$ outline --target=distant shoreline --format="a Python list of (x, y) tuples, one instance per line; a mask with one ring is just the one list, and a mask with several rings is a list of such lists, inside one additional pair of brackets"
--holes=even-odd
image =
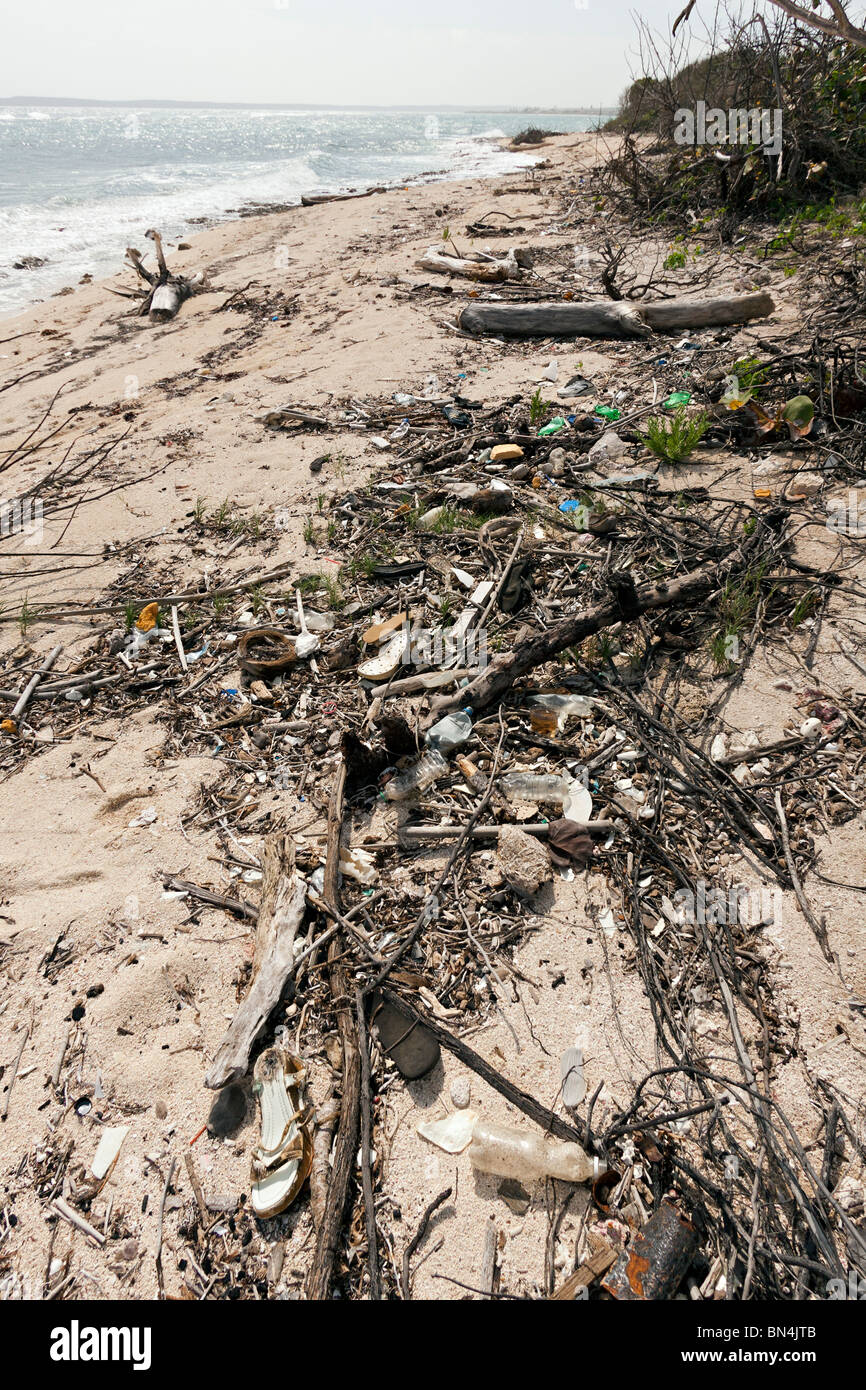
[(485, 112), (507, 114), (589, 115), (615, 113), (616, 106), (595, 105), (570, 107), (546, 106), (509, 106), (497, 104), (405, 104), (381, 105), (358, 103), (260, 103), (225, 101), (192, 101), (157, 99), (91, 99), (68, 97), (26, 96), (0, 97), (0, 107), (48, 106), (53, 107), (114, 107), (126, 109), (206, 109), (300, 111), (319, 111), (324, 110), (349, 111)]

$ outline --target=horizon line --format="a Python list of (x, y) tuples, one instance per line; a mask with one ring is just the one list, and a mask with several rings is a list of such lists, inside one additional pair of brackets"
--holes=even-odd
[(305, 103), (159, 99), (159, 98), (120, 99), (22, 95), (0, 97), (0, 106), (22, 105), (147, 107), (162, 108), (204, 108), (271, 110), (357, 110), (462, 111), (489, 111), (506, 114), (528, 114), (546, 112), (550, 114), (592, 114), (598, 111), (615, 111), (617, 106), (603, 104), (568, 106), (530, 104), (508, 105), (503, 103), (467, 104), (453, 103), (368, 103), (364, 102), (344, 103), (331, 102)]

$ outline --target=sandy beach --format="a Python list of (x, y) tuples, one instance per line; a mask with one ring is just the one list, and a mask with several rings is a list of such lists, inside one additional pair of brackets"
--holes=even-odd
[[(315, 574), (338, 583), (354, 521), (344, 502), (374, 480), (406, 483), (394, 455), (339, 411), (430, 388), (492, 406), (533, 395), (550, 360), (593, 381), (597, 403), (638, 409), (666, 390), (674, 334), (662, 341), (505, 342), (458, 333), (455, 312), (492, 288), (418, 269), (418, 257), (450, 235), (462, 252), (534, 248), (531, 289), (560, 299), (564, 281), (596, 297), (610, 213), (594, 182), (601, 137), (591, 134), (547, 139), (532, 170), (483, 181), (430, 183), (227, 223), (165, 248), (173, 272), (207, 271), (209, 287), (159, 326), (115, 294), (136, 284), (119, 245), (115, 277), (79, 285), (0, 323), (0, 449), (7, 461), (3, 497), (15, 499), (46, 479), (43, 533), (4, 541), (0, 687), (14, 696), (57, 645), (51, 680), (105, 666), (111, 638), (151, 600), (174, 594), (197, 658), (115, 716), (109, 687), (92, 690), (74, 723), (43, 699), (2, 740), (0, 959), (4, 983), (0, 1005), (0, 1156), (5, 1209), (17, 1218), (0, 1245), (0, 1282), (8, 1296), (119, 1299), (229, 1297), (302, 1298), (316, 1236), (307, 1192), (280, 1217), (258, 1222), (249, 1213), (249, 1164), (260, 1121), (248, 1087), (245, 1121), (228, 1140), (202, 1134), (213, 1099), (203, 1079), (248, 983), (255, 941), (253, 923), (164, 889), (165, 874), (257, 903), (263, 837), (283, 825), (310, 862), (322, 862), (344, 704), (356, 677), (326, 669), (289, 716), (310, 721), (293, 755), (309, 763), (309, 776), (281, 788), (259, 778), (252, 743), (237, 729), (195, 741), (188, 730), (215, 731), (213, 696), (246, 689), (228, 633), (257, 622), (291, 627), (294, 584)], [(599, 861), (523, 903), (494, 992), (467, 1010), (418, 986), (413, 995), (520, 1089), (562, 1116), (560, 1057), (579, 1046), (597, 1130), (628, 1106), (638, 1080), (666, 1062), (631, 941)], [(448, 1050), (428, 1077), (404, 1081), (373, 1040), (377, 1075), (373, 1141), (381, 1259), (390, 1288), (399, 1289), (403, 1253), (430, 1202), (451, 1188), (415, 1258), (413, 1298), (476, 1298), (494, 1247), (497, 1286), (518, 1297), (546, 1296), (581, 1262), (628, 1237), (628, 1216), (605, 1217), (580, 1186), (564, 1213), (541, 1184), (506, 1202), (498, 1181), (419, 1137), (416, 1123), (454, 1111), (453, 1096), (468, 1082), (472, 1107), (490, 1121), (529, 1122)], [(766, 1080), (817, 1169), (823, 1160), (813, 1078), (824, 1075), (858, 1117), (866, 1097), (864, 933), (862, 796), (852, 815), (814, 831), (821, 874), (808, 888), (812, 911), (827, 924), (829, 960), (790, 890), (773, 886), (774, 913), (751, 932), (746, 946), (774, 981), (773, 1053)], [(757, 654), (700, 745), (750, 732), (766, 745), (798, 729), (816, 695), (850, 711), (865, 680), (840, 649), (836, 618), (863, 610), (854, 594), (833, 600), (810, 653), (810, 623), (785, 630), (783, 646)], [(766, 336), (799, 331), (814, 288), (774, 263), (759, 273), (730, 247), (718, 252), (712, 293), (770, 292), (773, 315), (728, 333), (717, 364), (759, 353)], [(308, 1066), (311, 1101), (322, 1109), (339, 1089), (339, 1043), (318, 1031), (301, 985), (272, 1018)], [(688, 469), (688, 485), (752, 500), (755, 458), (700, 448)], [(737, 1053), (708, 976), (695, 972), (689, 1027), (726, 1065)], [(447, 858), (440, 845), (405, 862), (378, 861), (376, 884), (412, 897)], [(479, 922), (485, 913), (467, 890), (498, 891), (494, 848), (475, 856), (458, 895)], [(202, 1207), (222, 1238), (225, 1267), (198, 1268), (191, 1214)], [(355, 1217), (338, 1259), (340, 1288), (360, 1278), (365, 1236), (353, 1177)], [(91, 1165), (103, 1132), (128, 1128), (110, 1178), (91, 1195)], [(796, 537), (799, 560), (829, 567), (836, 543), (820, 522)], [(357, 815), (350, 842), (375, 844), (394, 829), (391, 807)], [(260, 416), (286, 405), (332, 423), (272, 430)], [(717, 673), (696, 659), (691, 697), (702, 710), (718, 695)], [(252, 808), (234, 830), (219, 791), (235, 775)], [(724, 869), (760, 890), (753, 862), (719, 841)], [(663, 234), (636, 228), (648, 266), (670, 250)], [(219, 634), (208, 637), (209, 593), (225, 589)], [(863, 1176), (849, 1147), (844, 1175), (863, 1198)], [(86, 1220), (89, 1233), (56, 1213), (58, 1197)], [(745, 1016), (746, 1045), (760, 1054), (760, 1024)], [(546, 544), (577, 550), (539, 516)], [(309, 587), (311, 611), (327, 614), (324, 588)], [(338, 629), (367, 615), (334, 613)], [(661, 470), (660, 482), (676, 489), (675, 470)], [(691, 1100), (673, 1087), (671, 1110)], [(481, 555), (465, 551), (482, 578)], [(241, 707), (226, 695), (226, 719)], [(846, 577), (862, 582), (862, 560)]]

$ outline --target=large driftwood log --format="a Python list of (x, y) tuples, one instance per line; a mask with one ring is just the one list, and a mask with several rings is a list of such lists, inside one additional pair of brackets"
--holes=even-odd
[(417, 261), (416, 265), (420, 268), (441, 273), (464, 276), (477, 281), (490, 282), (501, 282), (519, 275), (519, 267), (512, 253), (502, 261), (491, 258), (460, 257), (446, 255), (431, 246)]
[(507, 337), (542, 337), (565, 338), (577, 336), (624, 338), (645, 337), (656, 331), (742, 323), (772, 313), (775, 306), (771, 297), (766, 292), (704, 300), (681, 299), (651, 303), (613, 302), (516, 304), (508, 303), (482, 303), (469, 305), (462, 309), (457, 320), (458, 327), (469, 334)]
[[(342, 1050), (342, 1086), (339, 1118), (329, 1185), (317, 1232), (316, 1245), (304, 1292), (309, 1300), (328, 1299), (350, 1181), (354, 1170), (359, 1135), (361, 1066), (355, 1022), (349, 999), (349, 979), (341, 963), (344, 947), (339, 935), (333, 939), (329, 948), (329, 985), (336, 1010)], [(343, 799), (346, 771), (344, 763), (339, 770), (330, 802), (323, 899), (336, 914), (340, 911), (339, 865), (343, 815)]]
[(246, 1075), (253, 1046), (279, 1000), (294, 963), (294, 941), (305, 912), (306, 884), (295, 868), (293, 839), (289, 835), (278, 832), (268, 837), (264, 846), (262, 861), (263, 873), (262, 902), (259, 912), (251, 985), (221, 1042), (205, 1079), (205, 1085), (212, 1089), (218, 1089)]
[(166, 263), (160, 233), (154, 229), (149, 229), (144, 235), (154, 243), (158, 269), (156, 273), (145, 267), (140, 253), (134, 248), (127, 248), (126, 258), (149, 288), (140, 295), (142, 299), (141, 314), (148, 313), (152, 323), (164, 323), (174, 317), (184, 301), (201, 290), (207, 288), (207, 275), (201, 272), (189, 277), (172, 275)]

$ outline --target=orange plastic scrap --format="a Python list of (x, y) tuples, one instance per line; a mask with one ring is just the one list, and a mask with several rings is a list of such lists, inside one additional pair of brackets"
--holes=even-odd
[(158, 602), (152, 602), (145, 607), (140, 613), (135, 625), (138, 630), (144, 633), (151, 631), (156, 625), (159, 608)]
[(622, 1253), (603, 1283), (604, 1288), (614, 1299), (646, 1301), (671, 1299), (676, 1292), (693, 1258), (697, 1244), (694, 1226), (668, 1202), (662, 1202), (644, 1227), (634, 1235), (630, 1248)]

